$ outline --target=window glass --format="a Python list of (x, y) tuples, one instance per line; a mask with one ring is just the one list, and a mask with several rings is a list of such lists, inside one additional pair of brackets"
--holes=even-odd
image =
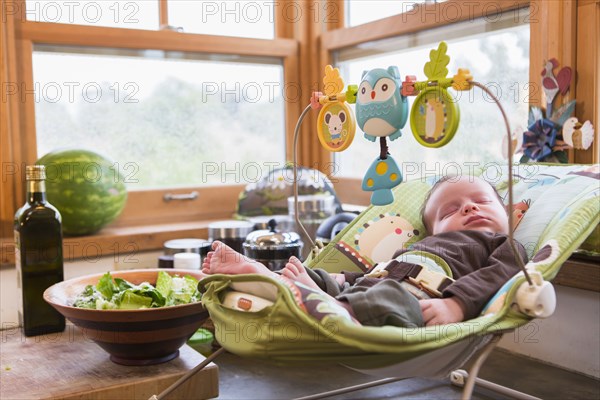
[(229, 57), (226, 62), (214, 54), (209, 61), (196, 54), (166, 53), (161, 51), (94, 53), (70, 52), (65, 48), (36, 47), (33, 56), (38, 156), (57, 148), (72, 147), (91, 149), (106, 155), (123, 169), (129, 189), (141, 189), (227, 183), (246, 183), (255, 181), (275, 166), (282, 166), (285, 158), (283, 70), (279, 59), (268, 59)]
[(158, 11), (158, 0), (30, 0), (26, 0), (25, 7), (25, 16), (27, 20), (42, 22), (48, 22), (83, 25), (137, 29), (158, 29), (159, 22)]
[[(363, 71), (397, 65), (403, 81), (407, 75), (415, 75), (419, 81), (425, 79), (423, 68), (429, 57), (430, 50), (437, 48), (439, 39), (447, 41), (450, 60), (448, 77), (455, 75), (459, 67), (469, 69), (475, 81), (482, 83), (499, 98), (509, 118), (512, 132), (523, 132), (528, 119), (529, 61), (529, 25), (521, 25), (496, 30), (487, 34), (461, 35), (468, 31), (465, 26), (435, 30), (415, 36), (399, 38), (393, 43), (389, 42), (346, 51), (338, 54), (338, 65), (346, 83), (358, 84)], [(500, 111), (491, 98), (480, 89), (475, 87), (469, 91), (459, 92), (449, 89), (458, 103), (460, 111), (460, 123), (454, 139), (442, 148), (427, 148), (419, 145), (412, 134), (409, 120), (402, 130), (402, 138), (388, 142), (389, 152), (399, 164), (405, 164), (404, 171), (414, 171), (417, 177), (425, 171), (436, 173), (449, 173), (451, 168), (465, 168), (465, 163), (481, 165), (491, 162), (505, 162), (501, 146), (507, 134)], [(370, 142), (363, 138), (363, 132), (357, 126), (357, 134), (353, 143), (348, 150), (335, 154), (337, 176), (362, 177), (370, 164), (379, 155), (379, 142)], [(409, 96), (409, 112), (416, 97)], [(398, 47), (402, 50), (389, 50)]]
[(354, 26), (359, 25), (398, 14), (410, 12), (413, 8), (419, 4), (426, 3), (426, 0), (346, 0), (345, 4), (346, 14), (346, 26)]
[(275, 1), (259, 1), (247, 0), (225, 1), (203, 0), (196, 1), (182, 0), (168, 0), (168, 6), (169, 24), (174, 27), (182, 28), (184, 32), (217, 35), (267, 39), (274, 39), (274, 13)]

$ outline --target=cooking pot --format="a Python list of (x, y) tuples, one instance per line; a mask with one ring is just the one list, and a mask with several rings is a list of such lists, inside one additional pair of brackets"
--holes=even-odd
[[(321, 223), (329, 217), (335, 214), (336, 210), (335, 205), (335, 197), (331, 195), (315, 194), (317, 195), (301, 195), (297, 197), (298, 212), (298, 216), (305, 230), (302, 230), (300, 226), (295, 226), (295, 230), (301, 234), (301, 240), (307, 244), (302, 253), (302, 260), (307, 259), (311, 251), (310, 242), (316, 240), (316, 232)], [(295, 206), (296, 201), (294, 197), (288, 197), (289, 216), (294, 220), (294, 225), (296, 225), (295, 220)]]
[(303, 244), (298, 234), (294, 232), (279, 232), (275, 229), (276, 225), (275, 220), (271, 220), (269, 224), (269, 229), (253, 231), (247, 237), (243, 245), (244, 255), (260, 262), (271, 270), (276, 271), (282, 269), (288, 261), (291, 256), (301, 257)]
[(240, 253), (243, 251), (243, 244), (248, 234), (254, 230), (254, 224), (248, 221), (232, 220), (223, 220), (225, 221), (220, 221), (209, 224), (208, 228), (209, 238), (210, 241), (218, 240), (224, 243)]

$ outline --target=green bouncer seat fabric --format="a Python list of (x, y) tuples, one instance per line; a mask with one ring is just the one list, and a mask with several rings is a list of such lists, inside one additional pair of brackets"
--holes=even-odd
[[(525, 279), (521, 271), (507, 282), (491, 300), (478, 318), (458, 323), (423, 328), (377, 327), (361, 326), (325, 297), (302, 285), (257, 275), (214, 275), (202, 280), (203, 302), (210, 313), (216, 328), (216, 338), (223, 347), (236, 354), (285, 361), (336, 361), (362, 368), (375, 368), (404, 361), (431, 351), (467, 340), (475, 341), (493, 332), (515, 329), (531, 320), (514, 305), (515, 292)], [(600, 171), (598, 165), (528, 165), (513, 166), (513, 214), (517, 222), (514, 235), (527, 249), (531, 260), (526, 267), (531, 271), (539, 271), (546, 280), (553, 279), (562, 264), (595, 229), (600, 221)], [(382, 207), (371, 206), (343, 230), (309, 265), (335, 272), (346, 270), (363, 271), (377, 263), (389, 260), (394, 251), (403, 246), (407, 246), (425, 237), (420, 212), (425, 196), (438, 177), (404, 183), (394, 189), (395, 203)], [(222, 304), (225, 294), (232, 289), (271, 300), (272, 304), (257, 312), (231, 310)], [(494, 165), (474, 173), (493, 184), (503, 198), (507, 198), (507, 168)]]

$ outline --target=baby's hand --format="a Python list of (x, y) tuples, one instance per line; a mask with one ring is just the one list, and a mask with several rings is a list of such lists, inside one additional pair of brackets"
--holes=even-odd
[(459, 300), (453, 297), (441, 299), (429, 299), (419, 300), (419, 302), (424, 321), (426, 326), (439, 325), (464, 321), (464, 312), (463, 307)]
[(342, 273), (330, 273), (331, 277), (340, 285), (341, 288), (344, 285), (345, 281), (345, 275)]

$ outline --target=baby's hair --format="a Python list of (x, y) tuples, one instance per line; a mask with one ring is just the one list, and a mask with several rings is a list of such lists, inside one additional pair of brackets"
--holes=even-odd
[[(461, 177), (458, 175), (445, 175), (440, 178), (431, 188), (427, 194), (420, 211), (421, 219), (427, 233), (431, 233), (430, 228), (425, 217), (425, 211), (430, 199), (432, 195), (439, 186), (444, 183)], [(499, 202), (504, 206), (503, 200), (496, 188), (488, 182), (484, 180), (486, 182), (491, 186), (493, 190), (496, 195)]]

